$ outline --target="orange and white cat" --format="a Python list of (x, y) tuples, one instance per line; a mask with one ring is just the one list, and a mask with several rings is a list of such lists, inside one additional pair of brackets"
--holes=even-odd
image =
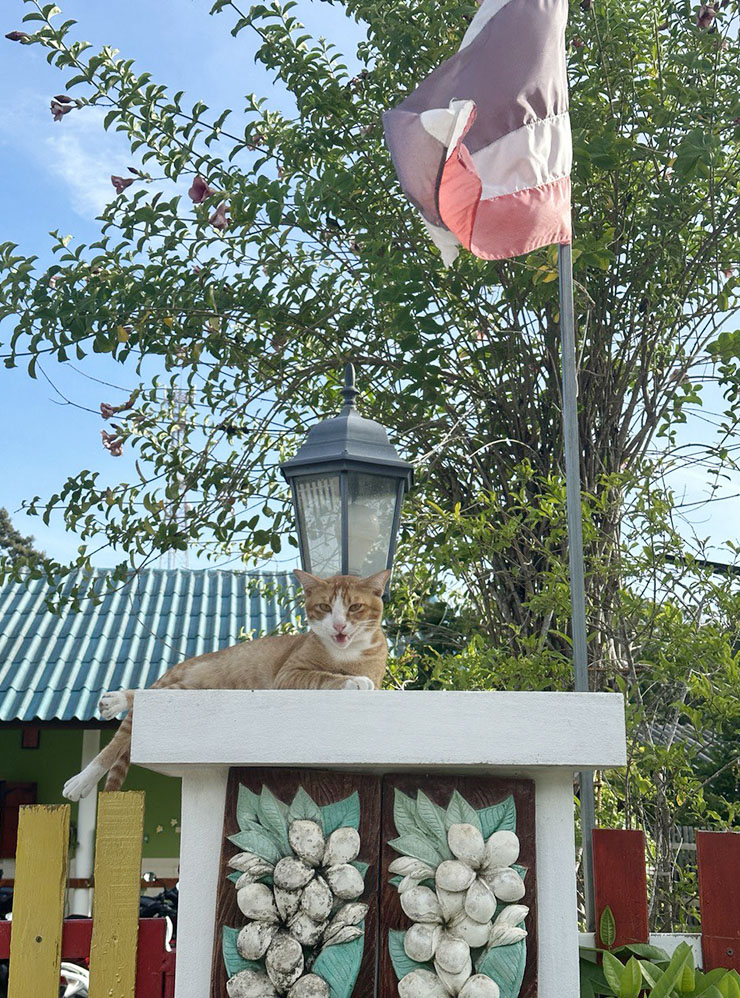
[[(297, 569), (295, 574), (303, 586), (309, 631), (303, 634), (268, 636), (189, 659), (178, 664), (153, 683), (152, 688), (185, 689), (339, 689), (372, 690), (380, 687), (386, 667), (387, 645), (381, 622), (383, 607), (382, 595), (390, 574), (384, 571), (367, 578), (340, 575), (324, 580)], [(129, 711), (112, 740), (84, 769), (65, 784), (63, 792), (67, 799), (74, 801), (86, 796), (95, 788), (104, 774), (108, 773), (105, 790), (119, 790), (129, 769), (134, 690), (104, 693), (99, 704), (103, 718), (112, 719), (122, 712)]]

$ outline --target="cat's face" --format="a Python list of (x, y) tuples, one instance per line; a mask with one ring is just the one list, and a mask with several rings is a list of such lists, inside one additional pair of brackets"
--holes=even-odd
[(382, 595), (390, 574), (387, 570), (367, 578), (337, 575), (325, 580), (297, 569), (294, 573), (304, 587), (306, 611), (309, 627), (313, 632), (332, 653), (348, 657), (358, 655), (371, 644), (373, 633), (381, 621), (383, 609)]

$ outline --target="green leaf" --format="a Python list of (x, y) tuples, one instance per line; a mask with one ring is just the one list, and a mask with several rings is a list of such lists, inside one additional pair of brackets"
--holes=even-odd
[(361, 964), (364, 947), (364, 936), (349, 942), (325, 947), (318, 956), (312, 967), (312, 972), (323, 978), (329, 984), (331, 998), (350, 998), (355, 985)]
[(448, 847), (447, 836), (447, 829), (445, 823), (445, 811), (429, 799), (422, 791), (418, 791), (416, 805), (417, 818), (423, 830), (428, 832), (433, 841), (435, 846), (445, 859), (452, 858), (452, 854)]
[(388, 935), (388, 943), (389, 951), (394, 970), (399, 981), (408, 974), (419, 969), (433, 971), (433, 966), (429, 963), (418, 963), (407, 956), (404, 947), (405, 930), (389, 930)]
[(620, 961), (608, 951), (603, 954), (603, 963), (602, 963), (604, 974), (609, 985), (612, 989), (620, 998), (624, 998), (621, 992), (621, 983), (624, 967)]
[(620, 949), (625, 949), (637, 956), (655, 962), (664, 962), (668, 963), (670, 960), (670, 955), (662, 948), (648, 944), (626, 944)]
[(492, 947), (484, 951), (475, 963), (476, 971), (491, 978), (498, 984), (500, 992), (500, 998), (518, 998), (524, 974), (526, 961), (526, 938), (515, 943), (505, 946)]
[(259, 856), (269, 862), (275, 864), (283, 855), (271, 835), (266, 831), (253, 823), (249, 823), (251, 826), (228, 838), (242, 850), (249, 851)]
[(288, 817), (288, 822), (298, 819), (306, 819), (315, 821), (321, 826), (323, 825), (321, 812), (319, 808), (303, 788), (300, 786), (289, 808)]
[[(620, 998), (638, 998), (642, 989), (642, 973), (638, 962), (635, 957), (630, 957), (627, 963), (622, 970), (619, 990)], [(604, 958), (612, 955), (607, 953)]]
[(243, 785), (239, 785), (236, 812), (237, 822), (242, 829), (247, 827), (248, 822), (258, 820), (259, 804), (259, 796)]
[(445, 823), (448, 830), (454, 824), (463, 823), (467, 823), (472, 825), (482, 832), (481, 822), (477, 813), (474, 808), (463, 798), (457, 789), (453, 793), (446, 812)]
[(638, 961), (640, 966), (641, 972), (645, 980), (651, 988), (656, 984), (663, 972), (662, 969), (647, 961)]
[(611, 908), (607, 905), (603, 910), (599, 922), (599, 936), (603, 945), (609, 950), (613, 946), (616, 938), (616, 923)]
[(387, 843), (399, 853), (416, 858), (435, 868), (442, 862), (442, 857), (437, 850), (433, 847), (428, 838), (417, 832), (404, 835)]
[(394, 792), (394, 822), (396, 829), (400, 835), (418, 833), (416, 805), (412, 798), (406, 795), (396, 788)]
[(347, 798), (320, 808), (324, 833), (327, 836), (340, 827), (350, 827), (358, 829), (360, 821), (360, 804), (359, 795), (356, 791)]
[(362, 875), (364, 879), (366, 873), (369, 868), (369, 864), (362, 861), (356, 860), (352, 861), (350, 865), (354, 866)]
[(695, 987), (695, 972), (693, 952), (689, 947), (689, 952), (683, 967), (677, 983), (677, 989), (682, 993), (694, 991)]
[(262, 964), (257, 962), (244, 959), (238, 952), (236, 945), (236, 941), (240, 930), (224, 926), (222, 932), (222, 953), (228, 976), (230, 977), (244, 970), (250, 969), (257, 970), (263, 970)]
[(242, 875), (242, 873), (238, 871), (233, 872), (228, 874), (227, 877), (228, 880), (235, 884), (239, 880)]
[(651, 993), (651, 998), (667, 998), (676, 986), (682, 974), (684, 966), (692, 952), (687, 943), (681, 943), (676, 949), (666, 969), (655, 984)]
[(726, 975), (716, 984), (717, 989), (721, 994), (723, 998), (740, 998), (740, 984), (738, 981), (738, 976), (736, 971), (728, 971)]
[(495, 832), (502, 830), (516, 831), (516, 809), (513, 796), (509, 797), (497, 804), (478, 810), (477, 813), (480, 820), (482, 834), (486, 839)]
[(263, 786), (258, 802), (258, 816), (260, 824), (275, 836), (282, 848), (285, 855), (289, 854), (290, 848), (288, 837), (288, 807), (282, 802), (277, 799), (267, 787)]

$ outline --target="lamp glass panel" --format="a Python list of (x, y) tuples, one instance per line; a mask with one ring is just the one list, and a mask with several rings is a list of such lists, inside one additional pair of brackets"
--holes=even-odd
[(391, 542), (398, 491), (397, 478), (355, 472), (348, 472), (348, 498), (349, 574), (368, 576), (381, 571), (387, 567), (388, 555)]
[(297, 500), (298, 526), (302, 536), (307, 559), (306, 570), (322, 578), (341, 573), (341, 524), (342, 512), (339, 474), (301, 476), (294, 481)]

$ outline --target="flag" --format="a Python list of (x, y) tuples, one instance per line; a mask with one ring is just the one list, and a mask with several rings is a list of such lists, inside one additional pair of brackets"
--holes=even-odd
[(459, 51), (430, 74), (404, 101), (383, 115), (385, 135), (402, 188), (419, 211), (447, 266), (456, 259), (460, 244), (483, 259), (501, 259), (523, 254), (542, 246), (571, 242), (570, 173), (572, 158), (565, 51), (567, 0), (484, 0), (464, 35)]

